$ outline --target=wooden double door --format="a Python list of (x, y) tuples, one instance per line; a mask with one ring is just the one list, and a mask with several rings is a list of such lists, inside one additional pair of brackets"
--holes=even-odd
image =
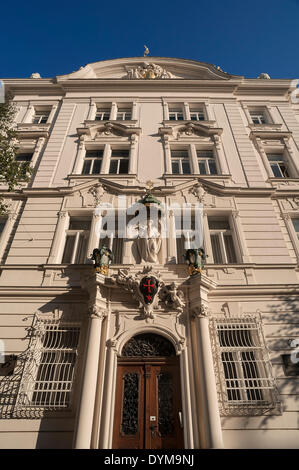
[(184, 449), (180, 376), (178, 357), (161, 358), (120, 358), (118, 363), (113, 444), (113, 449)]

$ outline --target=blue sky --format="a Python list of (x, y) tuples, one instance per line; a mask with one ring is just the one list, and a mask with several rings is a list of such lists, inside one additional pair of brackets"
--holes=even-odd
[(298, 46), (299, 42), (299, 0), (253, 0), (249, 2), (229, 0), (217, 1), (196, 0), (191, 2), (180, 0), (123, 1), (95, 0), (76, 1), (54, 0), (47, 2), (33, 0), (25, 1), (3, 2), (0, 11), (2, 22), (0, 30), (1, 45), (0, 78), (29, 77), (32, 72), (39, 72), (42, 77), (53, 77), (57, 75), (69, 73), (88, 63), (121, 57), (143, 56), (143, 44), (148, 45), (151, 56), (178, 57), (212, 63), (220, 66), (226, 72), (255, 78), (262, 72), (268, 72), (272, 78), (299, 78)]

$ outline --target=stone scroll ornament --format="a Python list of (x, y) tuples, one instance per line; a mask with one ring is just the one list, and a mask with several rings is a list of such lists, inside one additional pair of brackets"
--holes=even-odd
[(153, 270), (152, 266), (145, 266), (143, 270), (133, 275), (132, 275), (126, 270), (120, 269), (118, 273), (115, 277), (115, 282), (124, 289), (130, 292), (135, 299), (139, 302), (139, 308), (142, 308), (143, 312), (143, 318), (148, 319), (154, 319), (154, 310), (159, 308), (159, 302), (161, 302), (167, 310), (175, 311), (181, 313), (185, 304), (183, 298), (183, 292), (176, 288), (174, 283), (168, 286), (162, 281), (160, 273)]

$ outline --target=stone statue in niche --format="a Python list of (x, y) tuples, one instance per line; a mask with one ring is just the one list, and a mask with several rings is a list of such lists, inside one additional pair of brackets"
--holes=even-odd
[(137, 239), (137, 245), (138, 251), (142, 261), (150, 263), (158, 263), (158, 255), (160, 251), (162, 242), (161, 238), (161, 234), (158, 228), (151, 219), (148, 219), (146, 223), (143, 226), (139, 226), (139, 236)]

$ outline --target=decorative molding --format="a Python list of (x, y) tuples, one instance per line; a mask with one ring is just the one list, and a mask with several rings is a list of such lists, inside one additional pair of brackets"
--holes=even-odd
[(127, 75), (123, 78), (128, 79), (147, 79), (151, 80), (156, 79), (168, 79), (177, 78), (173, 74), (169, 72), (164, 68), (159, 65), (152, 63), (144, 62), (143, 64), (136, 67), (127, 69)]

